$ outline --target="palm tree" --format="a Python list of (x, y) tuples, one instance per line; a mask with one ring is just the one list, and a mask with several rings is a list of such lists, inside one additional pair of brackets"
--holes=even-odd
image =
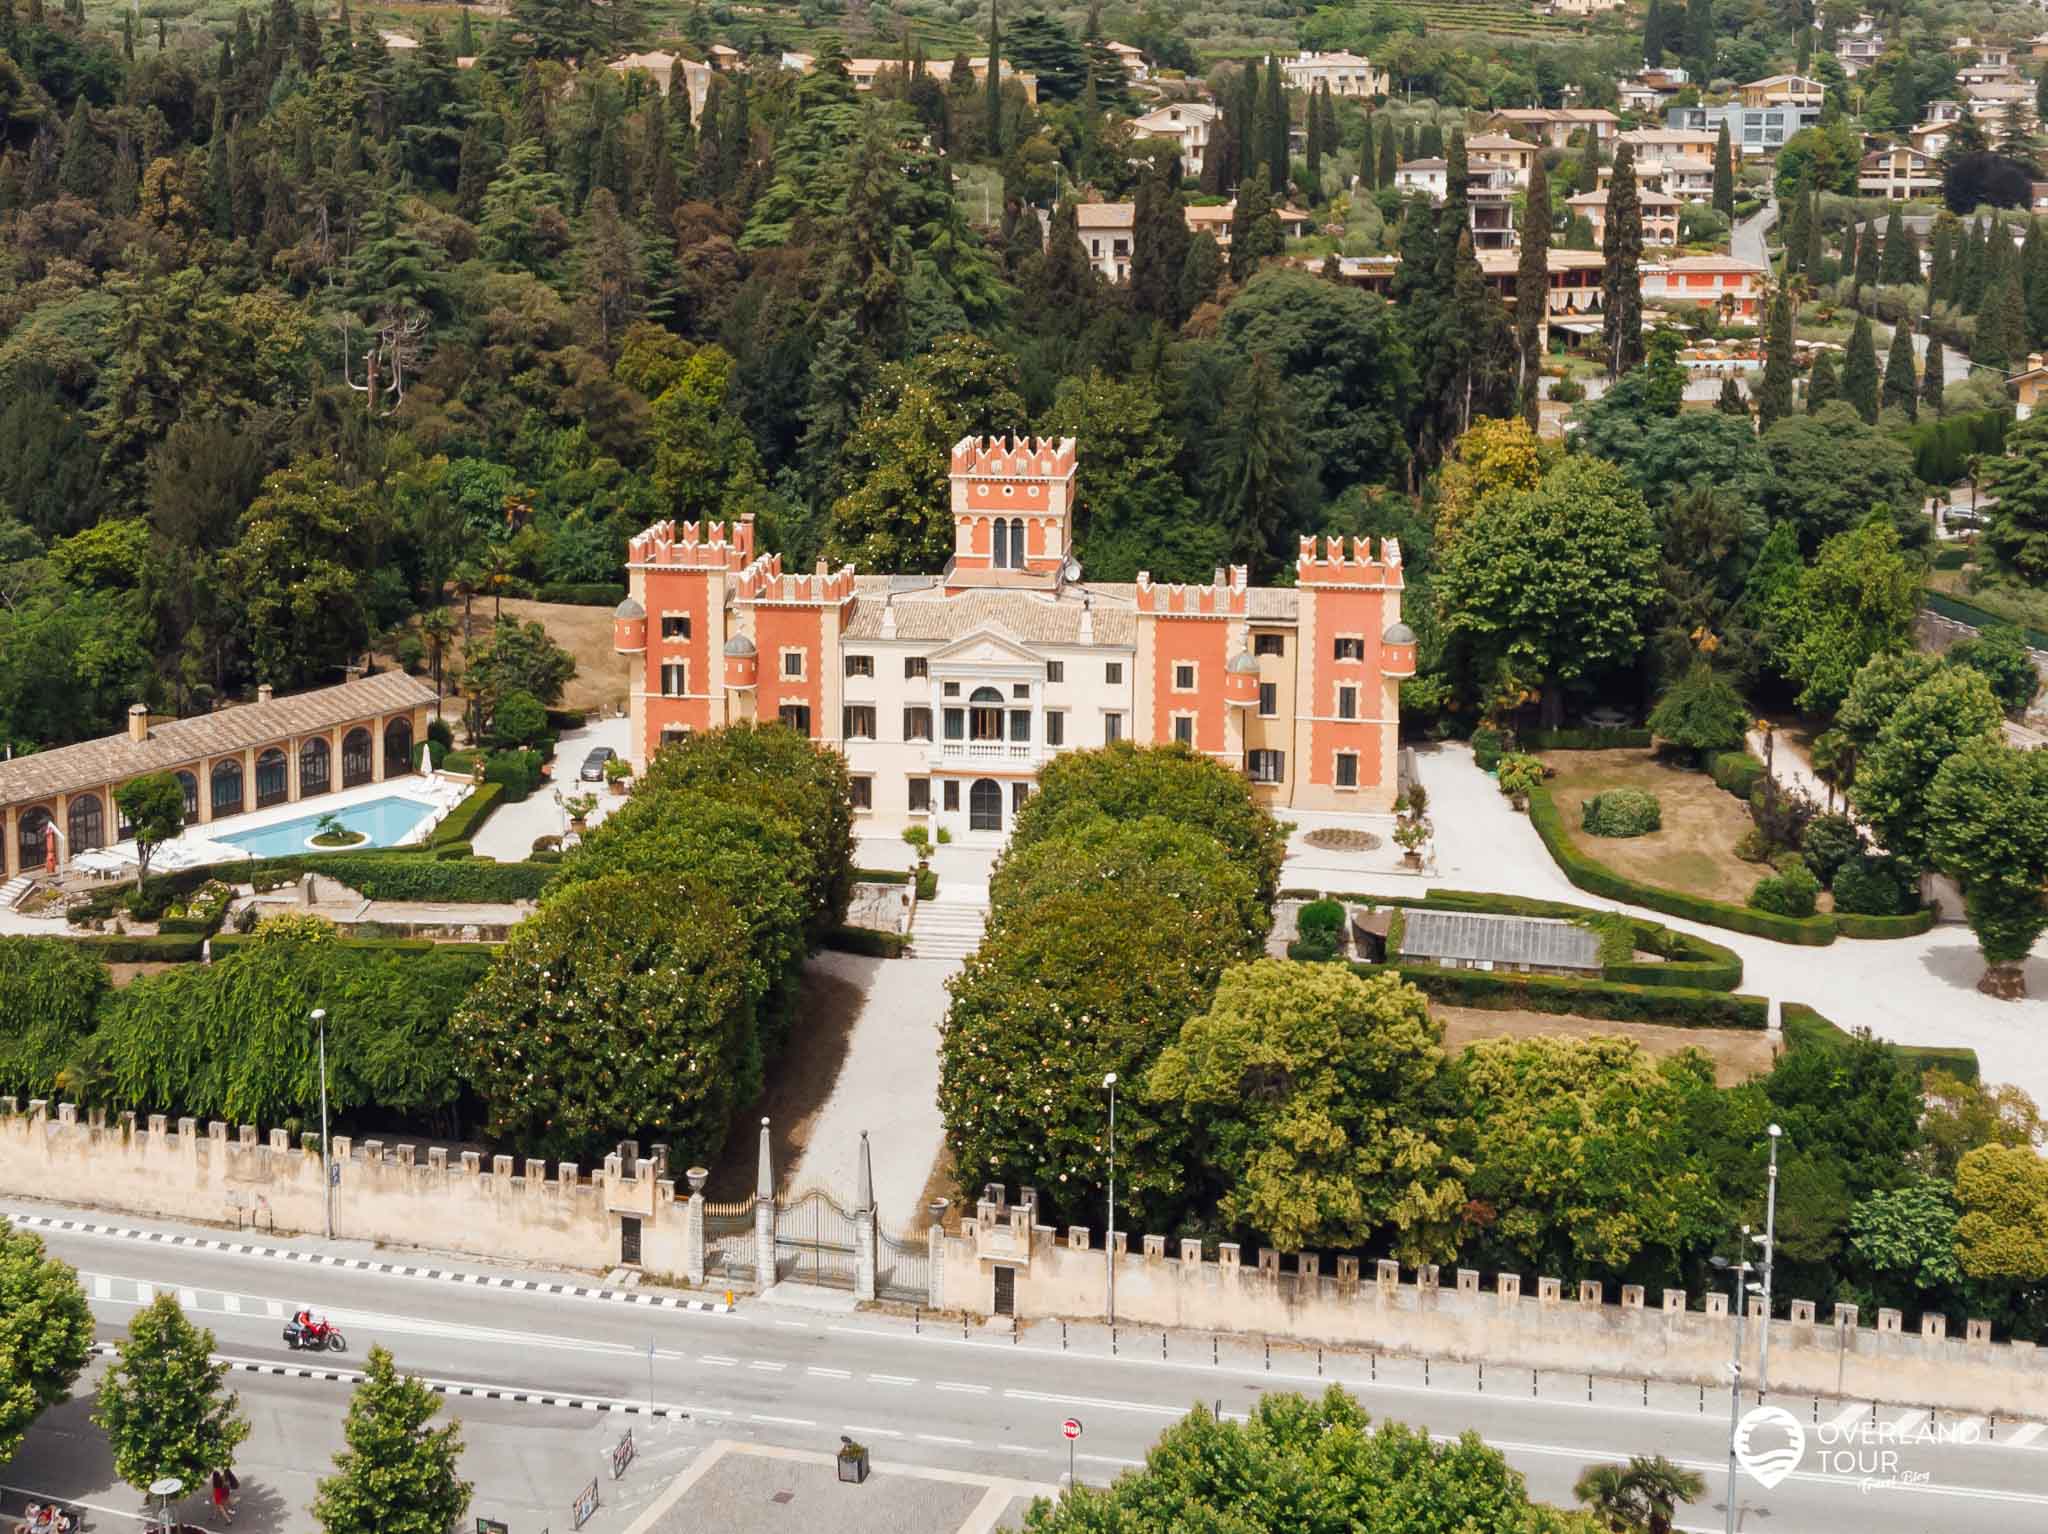
[(473, 599), (482, 586), (483, 576), (473, 561), (463, 561), (456, 566), (451, 576), (451, 584), (463, 603), (462, 622), (462, 635), (466, 643), (471, 635), (471, 612)]
[(422, 616), (420, 623), (422, 638), (431, 646), (433, 670), (436, 684), (437, 707), (442, 698), (445, 651), (455, 632), (452, 617), (445, 608), (435, 608)]
[(1692, 1501), (1706, 1490), (1701, 1476), (1660, 1456), (1632, 1458), (1626, 1466), (1600, 1465), (1588, 1467), (1574, 1484), (1574, 1495), (1611, 1534), (1671, 1534), (1676, 1505)]
[(517, 557), (510, 549), (502, 546), (492, 546), (486, 550), (480, 562), (481, 588), (491, 592), (494, 599), (494, 625), (501, 621), (503, 595), (516, 581)]

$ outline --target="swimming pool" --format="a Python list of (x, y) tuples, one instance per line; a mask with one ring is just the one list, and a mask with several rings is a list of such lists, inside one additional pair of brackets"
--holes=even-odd
[(235, 833), (213, 834), (208, 839), (248, 851), (254, 857), (276, 857), (318, 850), (308, 845), (317, 832), (325, 813), (331, 813), (344, 827), (364, 834), (366, 840), (351, 846), (394, 846), (432, 812), (432, 805), (404, 797), (388, 797), (357, 804), (335, 811), (305, 815), (271, 826)]

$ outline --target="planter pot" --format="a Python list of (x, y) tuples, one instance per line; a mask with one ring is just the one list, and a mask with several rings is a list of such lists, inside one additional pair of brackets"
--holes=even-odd
[(628, 791), (628, 779), (611, 779), (609, 783), (610, 792), (617, 796), (624, 796)]
[(864, 1448), (851, 1451), (841, 1451), (837, 1457), (838, 1481), (860, 1485), (868, 1478), (870, 1468), (868, 1451)]
[(586, 830), (586, 820), (579, 818), (575, 818), (570, 821), (570, 827), (572, 831), (580, 835)]
[(1402, 860), (1404, 866), (1411, 869), (1420, 870), (1422, 866), (1422, 855), (1418, 850), (1404, 853)]

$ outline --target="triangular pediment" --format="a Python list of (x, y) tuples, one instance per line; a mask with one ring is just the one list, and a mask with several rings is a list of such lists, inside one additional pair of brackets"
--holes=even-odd
[(1001, 625), (984, 624), (971, 632), (951, 641), (928, 657), (929, 664), (1042, 664), (1042, 657), (1025, 647), (1017, 637)]

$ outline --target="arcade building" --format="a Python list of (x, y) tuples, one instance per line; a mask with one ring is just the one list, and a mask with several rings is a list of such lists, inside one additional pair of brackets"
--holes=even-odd
[(1246, 774), (1259, 800), (1274, 808), (1386, 813), (1396, 797), (1398, 683), (1415, 672), (1415, 635), (1401, 622), (1402, 564), (1398, 543), (1302, 539), (1293, 587), (1250, 587), (1244, 567), (1218, 570), (1208, 585), (1088, 582), (1071, 548), (1078, 454), (1075, 439), (963, 438), (951, 451), (954, 555), (939, 575), (857, 574), (853, 567), (786, 573), (779, 555), (757, 555), (752, 522), (651, 525), (629, 545), (629, 596), (615, 611), (615, 648), (642, 659), (630, 694), (631, 754), (637, 769), (664, 744), (736, 720), (779, 720), (846, 755), (857, 812), (881, 831), (922, 824), (958, 835), (1005, 835), (1043, 763), (1062, 752), (1128, 739), (1144, 745), (1177, 740)]

